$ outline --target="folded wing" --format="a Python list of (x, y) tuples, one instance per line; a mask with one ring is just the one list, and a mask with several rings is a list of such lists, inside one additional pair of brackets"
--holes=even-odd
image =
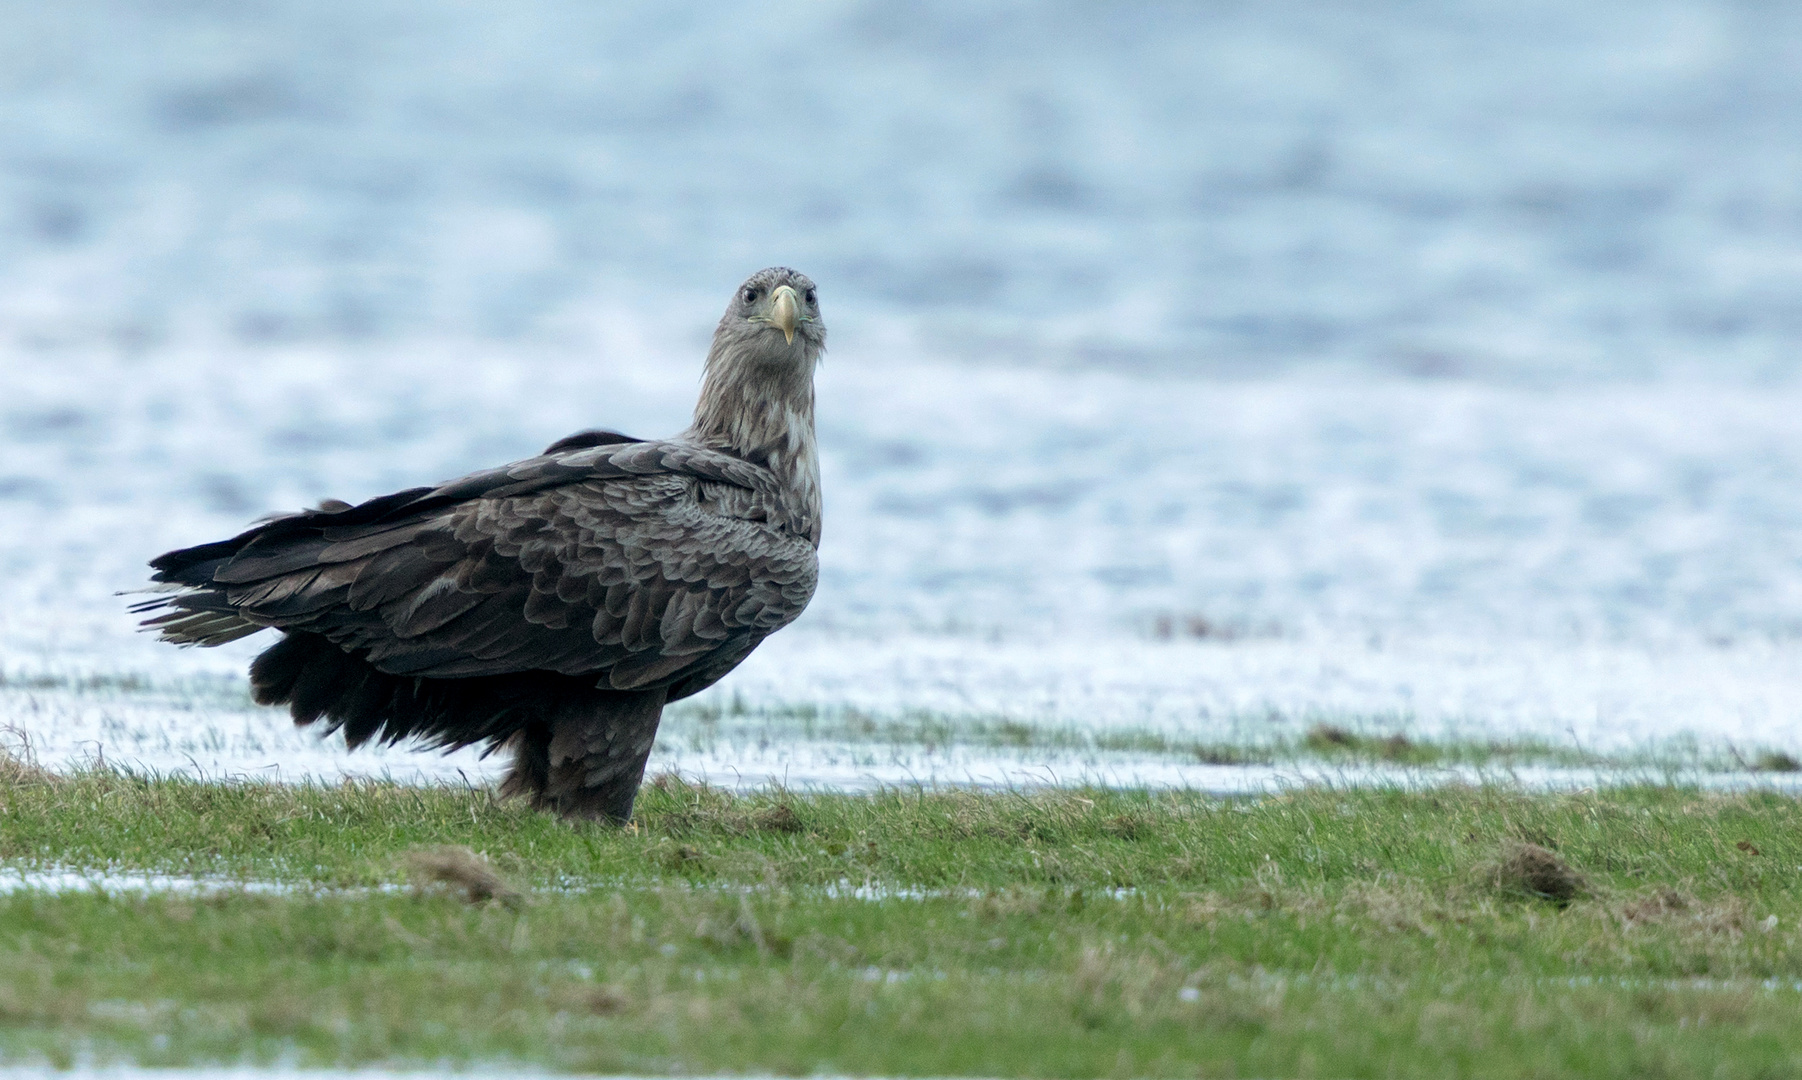
[(156, 561), (157, 580), (178, 591), (139, 607), (166, 612), (146, 621), (173, 642), (215, 644), (269, 627), (320, 634), (389, 674), (441, 678), (540, 670), (596, 677), (597, 684), (625, 690), (667, 686), (671, 700), (697, 691), (725, 674), (765, 636), (796, 618), (813, 592), (818, 569), (810, 531), (767, 472), (738, 458), (678, 442), (623, 442), (555, 447), (553, 453), (428, 489), (415, 489), (362, 504), (280, 518), (229, 541), (168, 554)]

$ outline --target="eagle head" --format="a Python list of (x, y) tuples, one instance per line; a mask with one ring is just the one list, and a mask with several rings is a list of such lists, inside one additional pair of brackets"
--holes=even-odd
[(753, 273), (736, 291), (716, 331), (716, 352), (722, 344), (743, 360), (795, 364), (810, 369), (824, 350), (826, 330), (821, 320), (816, 285), (805, 275), (785, 267), (772, 267)]

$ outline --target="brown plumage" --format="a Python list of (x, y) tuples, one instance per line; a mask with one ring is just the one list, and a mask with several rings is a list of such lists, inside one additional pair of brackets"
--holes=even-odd
[(821, 509), (813, 414), (813, 372), (826, 340), (812, 281), (793, 270), (772, 267), (741, 285), (714, 334), (692, 427), (670, 440), (649, 441), (597, 430), (560, 440), (541, 455), (442, 484), (276, 518), (227, 541), (171, 552), (151, 562), (166, 595), (134, 607), (167, 642), (212, 646), (273, 627), (284, 634), (251, 664), (252, 690), (260, 704), (288, 704), (296, 722), (343, 730), (349, 746), (414, 737), (438, 747), (509, 747), (516, 761), (502, 789), (570, 817), (629, 818), (663, 705), (712, 685), (803, 609), (815, 590)]

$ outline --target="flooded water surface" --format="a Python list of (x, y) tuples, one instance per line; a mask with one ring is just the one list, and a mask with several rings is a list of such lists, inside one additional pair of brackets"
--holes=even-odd
[[(833, 340), (818, 386), (827, 504), (821, 587), (808, 614), (670, 724), (660, 762), (731, 782), (1019, 782), (1024, 775), (1143, 783), (1175, 765), (1026, 748), (861, 748), (809, 734), (809, 715), (1140, 733), (1249, 746), (1296, 739), (1320, 724), (1421, 740), (1533, 740), (1600, 753), (1670, 745), (1802, 752), (1802, 127), (1802, 18), (1784, 6), (1713, 3), (1262, 5), (805, 4), (780, 9), (530, 3), (487, 12), (399, 2), (166, 7), (125, 1), (75, 7), (10, 4), (0, 127), (0, 716), (54, 765), (97, 759), (216, 774), (490, 776), (475, 755), (348, 754), (247, 703), (241, 672), (260, 642), (182, 653), (138, 636), (121, 600), (157, 552), (230, 535), (255, 516), (335, 497), (355, 500), (523, 456), (583, 426), (664, 435), (685, 425), (708, 333), (733, 285), (760, 265), (792, 263), (819, 280)], [(706, 710), (763, 716), (757, 743), (701, 739)]]

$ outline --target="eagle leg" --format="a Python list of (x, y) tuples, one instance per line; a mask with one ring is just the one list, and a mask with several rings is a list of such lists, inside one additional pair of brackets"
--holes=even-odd
[(531, 724), (510, 737), (516, 762), (501, 786), (501, 795), (527, 797), (534, 809), (551, 810), (570, 820), (608, 820), (622, 825), (629, 820), (658, 726), (667, 691), (661, 688), (636, 692), (597, 689), (563, 698), (545, 722)]

